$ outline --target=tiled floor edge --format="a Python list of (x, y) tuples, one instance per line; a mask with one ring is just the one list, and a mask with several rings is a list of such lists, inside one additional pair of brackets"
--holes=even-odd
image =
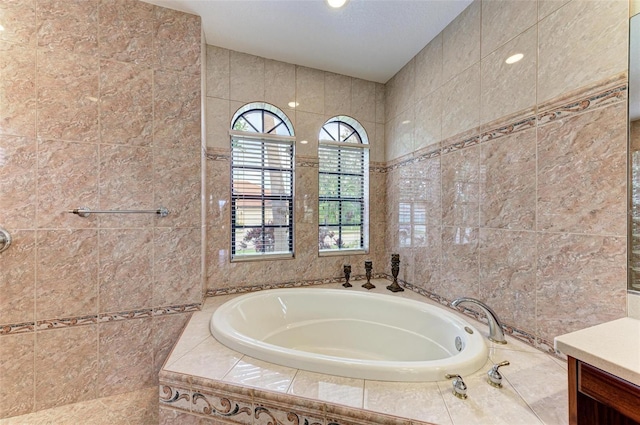
[(12, 323), (0, 325), (0, 335), (10, 335), (31, 332), (80, 326), (115, 321), (136, 319), (160, 316), (174, 314), (188, 313), (200, 310), (202, 303), (185, 304), (133, 310), (120, 312), (106, 313), (40, 320), (33, 322), (18, 323), (12, 324)]

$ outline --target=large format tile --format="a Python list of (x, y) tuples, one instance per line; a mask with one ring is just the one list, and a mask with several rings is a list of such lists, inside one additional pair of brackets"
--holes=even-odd
[(35, 280), (36, 276), (35, 231), (29, 230), (11, 231), (12, 241), (10, 249), (2, 253), (2, 273), (0, 273), (0, 319), (0, 324), (32, 322), (35, 320)]
[(324, 72), (316, 69), (298, 66), (296, 69), (296, 109), (300, 111), (322, 114), (324, 113), (324, 97), (325, 85)]
[(152, 323), (153, 329), (152, 333), (153, 355), (153, 373), (154, 381), (157, 385), (157, 376), (170, 353), (172, 349), (176, 344), (182, 334), (182, 332), (192, 315), (192, 313), (182, 313), (178, 314), (170, 314), (153, 317)]
[(324, 114), (329, 116), (344, 115), (351, 115), (352, 80), (352, 78), (350, 77), (338, 74), (327, 72), (325, 74), (325, 99)]
[[(206, 97), (206, 120), (207, 124), (206, 129), (206, 141), (207, 147), (222, 149), (230, 149), (230, 142), (229, 131), (232, 126), (229, 101), (225, 99), (210, 97)], [(216, 182), (217, 180), (210, 179), (211, 182)]]
[(414, 144), (413, 151), (417, 151), (424, 148), (435, 145), (442, 140), (442, 119), (443, 113), (442, 100), (443, 90), (435, 90), (418, 101), (415, 106)]
[(0, 31), (0, 40), (7, 41), (13, 43), (34, 46), (36, 42), (36, 0), (21, 0), (19, 1), (5, 1), (0, 4), (0, 15), (2, 15), (4, 31)]
[(472, 65), (480, 61), (481, 50), (481, 1), (475, 0), (442, 31), (443, 41), (443, 81), (447, 81), (459, 74)]
[(463, 296), (470, 297), (479, 297), (478, 278), (478, 259), (479, 229), (469, 227), (442, 227), (442, 256), (441, 277), (439, 285), (432, 291), (450, 300)]
[(476, 146), (441, 156), (442, 182), (442, 224), (445, 225), (477, 227), (479, 223), (479, 181), (480, 177), (479, 160), (480, 148)]
[(443, 83), (443, 37), (441, 32), (436, 37), (429, 42), (415, 57), (415, 100), (419, 101), (440, 87)]
[(386, 83), (385, 112), (387, 114), (386, 119), (387, 122), (395, 118), (409, 107), (415, 103), (415, 60), (412, 59)]
[(538, 212), (538, 230), (602, 234), (625, 235), (626, 221), (625, 200), (626, 196), (626, 103), (622, 102), (594, 111), (548, 124), (538, 129)]
[(442, 87), (442, 139), (446, 139), (477, 127), (480, 123), (481, 91), (481, 80), (480, 63), (478, 62), (450, 80)]
[(260, 57), (234, 51), (230, 51), (230, 99), (235, 101), (248, 102), (264, 100), (265, 90), (265, 59)]
[(207, 44), (206, 51), (206, 96), (229, 100), (230, 84), (230, 50)]
[(297, 370), (287, 367), (277, 365), (265, 362), (245, 356), (226, 374), (223, 380), (231, 383), (240, 384), (244, 386), (255, 387), (267, 390), (280, 392), (284, 393), (288, 390), (293, 380)]
[(555, 11), (539, 23), (539, 46), (537, 96), (538, 104), (568, 92), (599, 81), (621, 72), (627, 70), (628, 0), (612, 0), (610, 1), (573, 1)]
[[(36, 117), (36, 53), (34, 49), (26, 46), (0, 41), (0, 103), (2, 107), (0, 111), (0, 133), (10, 135), (26, 136), (35, 137)], [(6, 26), (5, 20), (6, 16), (3, 16), (3, 22)]]
[(0, 336), (0, 418), (25, 414), (34, 410), (34, 344), (35, 334), (32, 332), (23, 334)]
[(361, 121), (376, 122), (376, 83), (360, 79), (354, 78), (352, 79), (351, 102), (351, 114), (356, 120)]
[(481, 49), (483, 58), (508, 41), (527, 30), (532, 26), (537, 23), (537, 0), (482, 0), (482, 35), (481, 40), (482, 44)]
[(412, 152), (414, 144), (414, 130), (415, 120), (414, 116), (415, 112), (415, 107), (410, 107), (388, 122), (385, 128), (386, 134), (385, 139), (386, 145), (385, 149), (387, 161), (399, 158)]
[[(264, 100), (269, 103), (274, 105), (284, 111), (291, 109), (290, 102), (295, 102), (295, 92), (296, 70), (295, 65), (283, 62), (271, 60), (264, 60)], [(294, 112), (289, 110), (288, 113)]]
[(36, 178), (37, 148), (35, 139), (27, 137), (0, 135), (0, 193), (2, 193), (2, 209), (0, 213), (0, 220), (5, 228), (9, 229), (32, 228), (35, 221), (36, 207)]
[(241, 358), (242, 354), (227, 348), (210, 336), (193, 349), (167, 365), (164, 370), (190, 375), (200, 376), (207, 379), (218, 380), (222, 379), (238, 362)]
[[(154, 55), (154, 68), (188, 73), (194, 75), (199, 75), (201, 71), (201, 20), (199, 16), (181, 12), (172, 9), (161, 7), (154, 7), (154, 37), (153, 41)], [(200, 78), (192, 78), (200, 84)]]
[(132, 62), (150, 67), (153, 63), (154, 6), (148, 3), (128, 0), (100, 0), (99, 7), (99, 48), (101, 57), (124, 62)]
[(337, 376), (327, 375), (300, 370), (296, 375), (287, 393), (297, 396), (355, 407), (362, 408), (364, 380), (359, 379), (348, 378)]
[(37, 0), (37, 26), (38, 46), (53, 50), (59, 50), (90, 55), (96, 55), (98, 50), (98, 0), (70, 0), (63, 3), (53, 0)]

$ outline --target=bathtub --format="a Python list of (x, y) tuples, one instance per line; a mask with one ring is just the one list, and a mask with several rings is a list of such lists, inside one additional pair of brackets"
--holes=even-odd
[(488, 349), (483, 337), (474, 327), (456, 315), (436, 306), (396, 296), (336, 289), (312, 288), (266, 290), (239, 296), (218, 307), (210, 320), (210, 331), (215, 338), (227, 347), (258, 359), (285, 366), (321, 373), (361, 379), (392, 381), (443, 381), (448, 373), (467, 375), (480, 369), (488, 360)]

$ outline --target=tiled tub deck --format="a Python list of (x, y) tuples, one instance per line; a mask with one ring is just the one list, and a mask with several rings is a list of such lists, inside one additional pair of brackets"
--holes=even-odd
[[(451, 394), (451, 381), (416, 383), (384, 382), (338, 377), (289, 368), (261, 361), (229, 349), (213, 338), (209, 331), (209, 320), (216, 308), (235, 295), (208, 298), (201, 311), (195, 312), (160, 373), (160, 424), (345, 425), (388, 424), (436, 424), (440, 425), (487, 424), (545, 424), (554, 425), (567, 423), (567, 398), (566, 365), (563, 361), (509, 337), (507, 346), (490, 343), (490, 359), (483, 368), (471, 376), (463, 377), (468, 386), (468, 400), (459, 400)], [(502, 390), (491, 387), (486, 381), (486, 372), (492, 364), (508, 359), (511, 365), (501, 368), (505, 381)], [(409, 290), (395, 295), (433, 303), (424, 297)], [(376, 292), (391, 294), (385, 288), (389, 281), (375, 280)], [(477, 322), (471, 322), (486, 336), (488, 326)], [(342, 288), (339, 284), (328, 284), (321, 287)], [(343, 290), (363, 290), (356, 281), (354, 288)]]

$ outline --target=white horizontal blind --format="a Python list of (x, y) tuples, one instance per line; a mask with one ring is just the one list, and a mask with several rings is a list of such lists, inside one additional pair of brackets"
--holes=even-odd
[(237, 137), (233, 136), (232, 141), (232, 172), (231, 178), (232, 194), (231, 198), (232, 242), (232, 258), (275, 255), (293, 255), (293, 143), (285, 141)]
[(325, 144), (319, 143), (319, 251), (326, 251), (348, 249), (364, 249), (365, 183), (365, 171), (367, 171), (367, 151), (358, 145), (347, 145)]

